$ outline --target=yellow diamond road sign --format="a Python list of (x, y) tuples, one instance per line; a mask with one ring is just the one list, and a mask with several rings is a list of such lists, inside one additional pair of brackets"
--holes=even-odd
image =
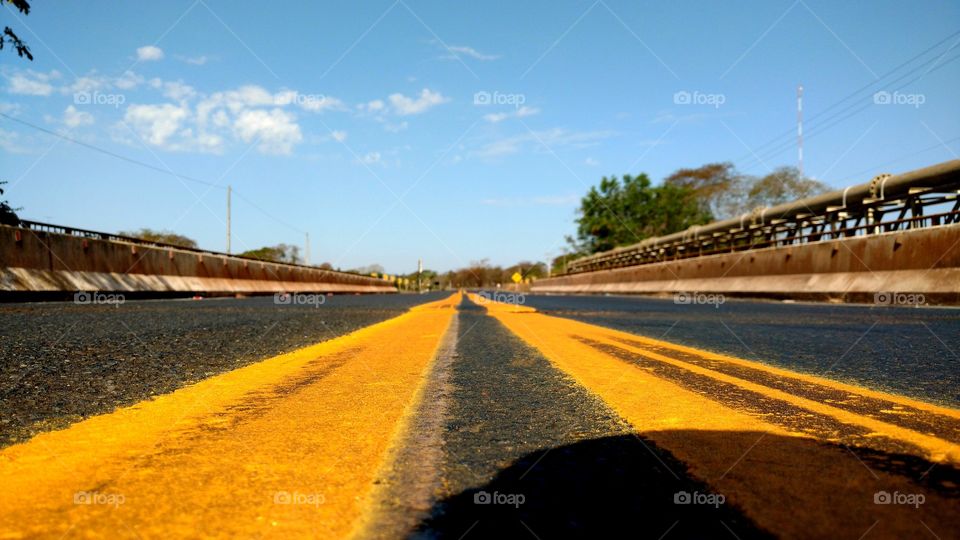
[(521, 274), (519, 272), (515, 272), (511, 277), (512, 281), (515, 283), (519, 283), (523, 279)]

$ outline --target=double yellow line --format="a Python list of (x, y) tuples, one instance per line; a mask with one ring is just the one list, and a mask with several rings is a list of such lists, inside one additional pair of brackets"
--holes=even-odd
[[(470, 299), (485, 306), (489, 314), (604, 401), (649, 441), (671, 452), (689, 467), (689, 472), (738, 505), (761, 526), (786, 537), (859, 537), (874, 526), (873, 535), (903, 538), (926, 534), (927, 527), (944, 537), (960, 532), (960, 520), (955, 497), (960, 487), (951, 480), (937, 481), (938, 466), (955, 474), (960, 460), (960, 411), (727, 356), (712, 353), (563, 318), (547, 316), (529, 308), (489, 302), (472, 295)], [(881, 503), (884, 493), (923, 494), (923, 507)]]
[[(440, 344), (463, 297), (457, 294), (357, 332), (207, 379), (192, 386), (49, 433), (0, 451), (0, 539), (69, 536), (151, 537), (244, 536), (343, 537), (360, 532), (375, 503), (376, 487), (409, 426)], [(688, 467), (673, 474), (697, 476), (761, 526), (787, 537), (858, 537), (869, 529), (874, 536), (912, 537), (925, 527), (945, 538), (960, 530), (953, 479), (960, 459), (960, 412), (901, 397), (544, 314), (528, 308), (484, 302), (489, 314), (599, 398), (634, 427), (653, 453), (668, 451)], [(875, 503), (877, 493), (920, 494), (925, 498), (922, 507)]]
[(402, 427), (439, 342), (454, 316), (459, 294), (447, 299), (413, 308), (408, 313), (336, 339), (219, 375), (172, 393), (78, 423), (65, 430), (42, 434), (0, 452), (0, 538), (124, 537), (248, 537), (255, 536), (342, 537), (350, 533), (360, 515), (390, 445)]

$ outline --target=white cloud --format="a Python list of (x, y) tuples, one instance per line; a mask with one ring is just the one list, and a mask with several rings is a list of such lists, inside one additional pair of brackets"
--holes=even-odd
[(370, 101), (365, 104), (361, 104), (357, 105), (358, 109), (363, 112), (376, 113), (383, 111), (385, 109), (385, 105), (384, 101), (378, 99)]
[(293, 146), (302, 141), (303, 137), (299, 126), (292, 115), (278, 108), (269, 111), (263, 110), (245, 110), (237, 118), (234, 124), (234, 132), (245, 142), (251, 142), (255, 139), (259, 139), (258, 150), (266, 154), (288, 155), (292, 153)]
[(73, 93), (91, 93), (105, 89), (110, 86), (110, 82), (104, 77), (100, 76), (95, 73), (78, 77), (68, 86), (63, 87), (60, 91), (66, 94)]
[(584, 161), (584, 164), (588, 166), (597, 166), (599, 165), (599, 161), (591, 157), (587, 157)]
[(514, 117), (521, 118), (539, 114), (540, 109), (534, 107), (522, 106), (519, 108), (512, 112), (491, 113), (483, 116), (485, 120), (492, 123), (497, 123), (509, 118)]
[(51, 82), (60, 78), (60, 73), (55, 70), (48, 73), (41, 73), (28, 70), (25, 72), (18, 72), (8, 77), (9, 83), (8, 88), (8, 92), (15, 94), (41, 96), (48, 96), (53, 92), (54, 88)]
[(516, 112), (515, 116), (520, 117), (525, 117), (535, 115), (540, 113), (540, 109), (533, 107), (521, 106)]
[(403, 121), (395, 124), (393, 123), (385, 123), (384, 128), (387, 131), (391, 133), (398, 133), (407, 129), (409, 125), (407, 121)]
[(86, 125), (90, 125), (94, 123), (94, 119), (91, 113), (82, 111), (78, 111), (75, 106), (71, 105), (65, 109), (63, 116), (63, 124), (70, 128), (74, 128)]
[(123, 75), (115, 79), (114, 84), (117, 88), (128, 90), (136, 87), (143, 83), (144, 79), (143, 77), (131, 71), (125, 71)]
[(507, 119), (511, 115), (508, 113), (492, 113), (484, 115), (484, 119), (489, 122), (494, 123), (498, 123), (503, 120)]
[(149, 45), (140, 47), (136, 50), (137, 54), (137, 59), (142, 62), (149, 61), (157, 61), (164, 58), (164, 53), (162, 49), (153, 45)]
[(501, 57), (497, 55), (484, 54), (469, 46), (450, 46), (446, 48), (451, 54), (442, 58), (449, 59), (454, 59), (458, 58), (458, 54), (460, 54), (471, 57), (478, 60), (485, 61), (493, 61)]
[(335, 141), (340, 142), (345, 141), (347, 137), (347, 133), (344, 131), (335, 130), (331, 132), (331, 136)]
[(471, 152), (472, 156), (483, 158), (494, 158), (518, 153), (522, 150), (529, 149), (540, 152), (579, 149), (595, 146), (603, 139), (613, 136), (614, 132), (606, 131), (574, 132), (560, 128), (524, 133), (492, 141), (484, 145), (479, 149)]
[(297, 93), (294, 102), (298, 104), (302, 109), (312, 112), (321, 112), (325, 110), (347, 110), (346, 105), (339, 99), (317, 94), (301, 94)]
[(30, 152), (30, 148), (20, 144), (20, 135), (16, 132), (8, 131), (0, 128), (0, 147), (10, 153), (25, 154)]
[(419, 114), (437, 105), (450, 101), (450, 99), (437, 92), (424, 88), (418, 97), (412, 98), (399, 93), (392, 94), (388, 98), (393, 111), (397, 114), (402, 116)]
[(186, 63), (193, 65), (204, 65), (211, 59), (205, 55), (199, 55), (191, 57), (183, 56), (177, 56), (178, 59)]
[(180, 81), (165, 81), (162, 86), (164, 96), (178, 101), (191, 98), (195, 96), (196, 92), (194, 88)]
[(363, 156), (360, 160), (361, 162), (369, 165), (381, 162), (381, 156), (380, 152), (369, 152)]
[(172, 149), (177, 149), (176, 145), (169, 144), (171, 138), (178, 132), (189, 115), (189, 110), (184, 106), (179, 106), (171, 104), (151, 105), (134, 105), (128, 106), (123, 121), (150, 145)]

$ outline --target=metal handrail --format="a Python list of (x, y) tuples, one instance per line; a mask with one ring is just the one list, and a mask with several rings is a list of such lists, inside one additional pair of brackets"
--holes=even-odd
[[(846, 237), (893, 231), (904, 225), (910, 228), (928, 227), (960, 223), (960, 159), (897, 175), (879, 175), (869, 182), (818, 196), (757, 210), (739, 217), (711, 223), (661, 237), (647, 239), (635, 244), (577, 259), (569, 263), (568, 274), (696, 257), (732, 251), (741, 251), (766, 247), (835, 240)], [(931, 215), (923, 215), (923, 207), (954, 203), (953, 210)], [(898, 211), (901, 217), (884, 221), (885, 216)]]
[(161, 242), (147, 240), (140, 238), (73, 227), (21, 219), (19, 227), (34, 231), (51, 233), (116, 242), (122, 242), (166, 249), (173, 249), (214, 256), (233, 258), (263, 263), (343, 274), (378, 279), (361, 274), (330, 269), (323, 269), (312, 266), (294, 263), (269, 261), (246, 256), (196, 248)]

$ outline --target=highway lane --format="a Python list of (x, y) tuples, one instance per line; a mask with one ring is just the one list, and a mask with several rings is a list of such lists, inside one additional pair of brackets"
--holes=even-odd
[[(813, 537), (860, 538), (869, 531), (872, 537), (895, 538), (920, 537), (931, 531), (938, 537), (960, 536), (960, 514), (956, 513), (960, 489), (960, 411), (727, 356), (537, 312), (531, 307), (490, 302), (473, 295), (509, 330), (543, 353), (554, 365), (599, 397), (638, 432), (687, 466), (689, 473), (725, 496), (760, 527), (784, 537)], [(909, 494), (922, 505), (885, 504), (886, 498)]]
[(146, 538), (206, 535), (282, 537), (603, 537), (627, 534), (654, 538), (765, 537), (906, 538), (932, 533), (941, 538), (960, 537), (960, 411), (744, 359), (544, 313), (530, 307), (441, 297), (350, 333), (210, 377), (167, 394), (88, 419), (0, 450), (0, 477), (10, 480), (0, 494), (0, 537), (128, 536)]
[(627, 332), (763, 362), (793, 370), (827, 377), (956, 407), (960, 404), (960, 308), (945, 308), (789, 303), (728, 298), (718, 306), (674, 303), (673, 299), (630, 296), (561, 296), (525, 295), (525, 303), (547, 314), (574, 319)]
[(423, 295), (339, 295), (324, 297), (321, 305), (276, 305), (272, 296), (194, 300), (136, 300), (117, 305), (87, 305), (61, 302), (0, 304), (0, 446), (24, 440), (37, 433), (64, 426), (91, 415), (103, 413), (257, 361), (324, 340), (330, 339), (403, 313), (409, 307), (443, 297), (443, 293)]
[[(423, 437), (423, 430), (432, 430), (436, 455), (426, 445), (397, 459), (398, 470), (382, 480), (387, 507), (364, 531), (370, 538), (396, 538), (413, 532), (426, 538), (613, 538), (627, 531), (656, 538), (668, 532), (675, 538), (724, 537), (732, 531), (740, 538), (768, 537), (734, 507), (701, 505), (687, 507), (674, 504), (674, 493), (708, 492), (708, 486), (684, 473), (684, 467), (652, 442), (635, 435), (629, 425), (602, 401), (554, 367), (537, 349), (530, 347), (474, 304), (464, 300), (458, 317), (454, 358), (435, 367), (431, 375), (433, 391), (425, 396), (414, 417), (441, 416), (440, 422), (422, 426), (408, 437)], [(431, 488), (422, 506), (389, 503), (410, 500), (416, 485)], [(401, 440), (401, 447), (417, 447), (417, 441)], [(423, 468), (424, 455), (432, 457), (431, 467)]]

